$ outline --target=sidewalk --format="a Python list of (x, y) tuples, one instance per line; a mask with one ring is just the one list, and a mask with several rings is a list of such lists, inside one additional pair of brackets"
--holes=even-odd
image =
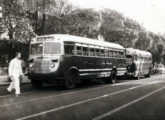
[[(0, 76), (0, 88), (2, 86), (6, 86), (10, 84), (9, 78), (6, 74), (6, 76)], [(28, 76), (23, 76), (22, 83), (30, 83), (30, 80), (26, 77)]]

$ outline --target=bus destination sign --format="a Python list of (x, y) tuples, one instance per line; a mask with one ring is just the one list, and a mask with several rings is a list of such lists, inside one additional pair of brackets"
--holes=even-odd
[(37, 40), (39, 42), (52, 41), (55, 39), (52, 37), (38, 37)]

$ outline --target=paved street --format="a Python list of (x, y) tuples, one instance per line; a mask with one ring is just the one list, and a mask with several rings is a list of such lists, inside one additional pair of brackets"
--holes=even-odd
[(1, 113), (0, 116), (0, 120), (11, 120), (15, 119), (22, 120), (79, 120), (164, 120), (165, 118), (164, 109), (165, 111), (165, 75), (159, 75), (148, 78), (143, 78), (139, 80), (119, 80), (117, 84), (111, 85), (113, 84), (105, 84), (99, 81), (94, 82), (90, 85), (81, 85), (77, 88), (72, 90), (64, 90), (63, 87), (57, 86), (52, 86), (46, 85), (43, 89), (39, 91), (33, 89), (29, 87), (29, 90), (25, 89), (22, 89), (22, 96), (18, 97), (14, 97), (14, 93), (10, 95), (4, 95), (0, 96), (0, 109)]

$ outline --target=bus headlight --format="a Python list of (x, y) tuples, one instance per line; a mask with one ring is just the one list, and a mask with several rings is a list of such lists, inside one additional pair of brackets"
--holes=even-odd
[(52, 68), (56, 67), (55, 66), (55, 63), (51, 63), (50, 66)]
[(30, 63), (29, 66), (31, 68), (35, 65), (32, 63)]

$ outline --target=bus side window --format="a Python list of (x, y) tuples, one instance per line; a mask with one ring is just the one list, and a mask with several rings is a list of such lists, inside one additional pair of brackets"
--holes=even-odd
[(119, 51), (116, 52), (117, 58), (121, 58), (120, 53)]
[(113, 57), (117, 57), (117, 52), (115, 51), (113, 51)]
[(120, 52), (121, 56), (121, 58), (125, 58), (124, 53), (125, 52)]
[(94, 52), (94, 48), (89, 48), (89, 52), (90, 56), (95, 56)]
[(113, 57), (113, 51), (111, 50), (109, 50), (109, 57)]
[(100, 56), (100, 49), (96, 48), (95, 51), (95, 56)]
[(83, 47), (83, 56), (88, 56), (88, 47)]
[(105, 57), (109, 57), (108, 53), (108, 49), (105, 49)]
[(76, 54), (78, 55), (82, 55), (82, 47), (80, 46), (76, 46)]
[(101, 49), (100, 57), (101, 55), (101, 57), (105, 57), (105, 53), (104, 49)]
[(74, 55), (74, 45), (64, 45), (65, 54), (68, 55)]

